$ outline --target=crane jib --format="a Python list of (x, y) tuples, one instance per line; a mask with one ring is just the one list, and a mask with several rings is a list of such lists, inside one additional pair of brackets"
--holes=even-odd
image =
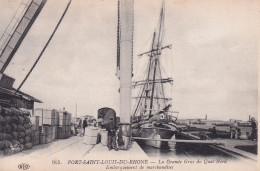
[[(47, 0), (32, 0), (28, 7), (25, 3), (25, 9), (26, 9), (23, 15), (20, 19), (20, 21), (15, 15), (11, 21), (16, 20), (15, 25), (9, 24), (2, 37), (1, 36), (2, 46), (0, 49), (0, 71), (3, 73), (9, 64), (18, 49), (24, 38), (30, 29), (38, 15), (42, 9), (45, 4)], [(10, 30), (9, 30), (8, 27), (10, 27), (15, 28)]]

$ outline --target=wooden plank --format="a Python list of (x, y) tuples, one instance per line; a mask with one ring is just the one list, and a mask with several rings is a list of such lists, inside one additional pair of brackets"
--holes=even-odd
[(255, 161), (257, 161), (257, 155), (255, 155), (251, 153), (237, 149), (236, 148), (228, 147), (224, 145), (225, 146), (221, 146), (215, 145), (217, 146), (210, 145), (210, 147), (214, 148), (230, 155), (237, 158), (244, 158), (249, 159)]
[[(217, 141), (222, 145), (220, 146), (217, 144), (209, 144), (209, 146), (213, 148), (223, 152), (234, 157), (244, 159), (249, 159), (255, 161), (257, 160), (257, 155), (255, 155), (251, 153), (235, 148), (235, 146), (242, 145), (246, 146), (246, 144), (247, 144), (251, 145), (255, 143), (253, 142), (245, 142), (242, 140), (235, 140), (223, 139)], [(199, 137), (189, 134), (191, 133), (181, 132), (180, 134), (186, 137), (194, 140), (199, 139)]]

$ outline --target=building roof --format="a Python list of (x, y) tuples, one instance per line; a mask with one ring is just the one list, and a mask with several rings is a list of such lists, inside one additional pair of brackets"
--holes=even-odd
[(36, 98), (29, 95), (25, 93), (20, 91), (16, 92), (16, 89), (12, 88), (11, 89), (7, 89), (2, 87), (0, 87), (0, 93), (7, 94), (7, 95), (21, 97), (26, 100), (30, 101), (39, 102), (37, 103), (41, 103), (43, 102), (38, 99), (36, 99)]

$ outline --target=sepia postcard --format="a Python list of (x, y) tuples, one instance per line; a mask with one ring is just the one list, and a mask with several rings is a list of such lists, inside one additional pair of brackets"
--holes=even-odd
[(259, 170), (258, 133), (258, 78), (260, 19), (260, 0), (100, 0), (0, 0), (0, 171), (89, 171), (96, 170), (100, 171), (179, 170), (214, 170), (254, 171)]

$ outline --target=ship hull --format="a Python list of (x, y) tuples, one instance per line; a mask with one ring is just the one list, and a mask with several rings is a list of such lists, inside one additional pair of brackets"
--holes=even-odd
[(164, 128), (155, 126), (153, 126), (150, 124), (145, 124), (139, 127), (140, 128), (133, 129), (133, 132), (135, 132), (135, 135), (133, 136), (137, 136), (143, 138), (156, 139), (156, 141), (154, 140), (142, 140), (140, 141), (145, 141), (145, 144), (156, 148), (163, 148), (168, 146), (168, 142), (164, 141), (158, 141), (158, 139), (172, 139), (176, 133), (177, 129), (171, 125), (165, 124), (164, 123)]

